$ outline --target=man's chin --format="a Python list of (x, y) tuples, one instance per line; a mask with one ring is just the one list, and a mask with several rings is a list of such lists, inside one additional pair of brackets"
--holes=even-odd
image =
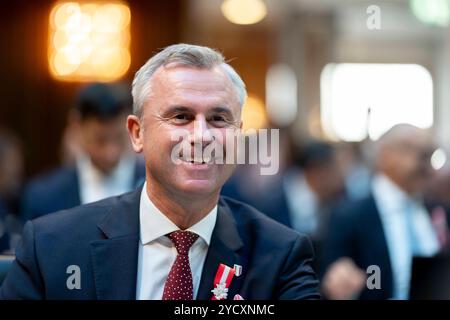
[(209, 180), (202, 180), (198, 179), (194, 180), (193, 179), (191, 180), (187, 180), (183, 182), (183, 187), (182, 185), (181, 191), (187, 194), (200, 196), (207, 196), (215, 193), (217, 189), (217, 185), (213, 181)]

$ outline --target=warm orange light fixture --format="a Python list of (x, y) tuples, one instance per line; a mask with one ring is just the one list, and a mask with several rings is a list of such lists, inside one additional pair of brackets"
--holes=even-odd
[(130, 21), (131, 17), (129, 7), (121, 2), (93, 2), (83, 1), (81, 2), (60, 2), (56, 3), (50, 13), (49, 26), (48, 60), (51, 74), (58, 80), (69, 81), (114, 81), (124, 75), (130, 66)]
[(231, 22), (235, 24), (244, 25), (249, 25), (257, 23), (264, 19), (266, 17), (268, 10), (266, 5), (263, 0), (224, 0), (221, 6), (221, 10), (224, 16)]
[(267, 114), (266, 113), (266, 109), (263, 101), (257, 96), (253, 94), (249, 94), (243, 107), (242, 112), (243, 130), (255, 129), (255, 130), (259, 129), (266, 128), (268, 124)]

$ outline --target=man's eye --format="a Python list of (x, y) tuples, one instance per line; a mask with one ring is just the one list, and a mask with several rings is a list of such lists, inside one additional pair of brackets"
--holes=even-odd
[(178, 114), (173, 117), (173, 120), (178, 123), (184, 123), (191, 120), (191, 117), (187, 114)]
[(229, 123), (230, 122), (228, 118), (225, 117), (220, 115), (216, 115), (211, 117), (210, 121), (216, 124), (224, 125)]
[(215, 121), (225, 121), (225, 118), (221, 116), (213, 116), (212, 120)]
[(225, 127), (231, 124), (231, 122), (227, 117), (220, 115), (214, 115), (216, 116), (212, 116), (209, 121), (213, 126), (220, 127)]

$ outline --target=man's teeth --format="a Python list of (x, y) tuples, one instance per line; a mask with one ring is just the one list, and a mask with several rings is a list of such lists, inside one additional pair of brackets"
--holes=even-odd
[(211, 157), (206, 157), (208, 156), (201, 158), (191, 158), (193, 157), (184, 158), (184, 161), (189, 162), (193, 164), (203, 164), (210, 163), (211, 161)]

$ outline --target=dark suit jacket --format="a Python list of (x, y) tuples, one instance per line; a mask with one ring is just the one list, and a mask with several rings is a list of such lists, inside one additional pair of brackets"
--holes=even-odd
[(8, 214), (8, 210), (7, 210), (5, 205), (3, 204), (1, 200), (0, 201), (0, 253), (4, 252), (4, 251), (9, 249), (9, 236), (6, 229), (5, 222), (6, 215)]
[(373, 265), (379, 265), (381, 273), (381, 289), (374, 289), (370, 290), (366, 288), (361, 294), (360, 299), (388, 299), (392, 297), (393, 291), (393, 285), (392, 272), (388, 249), (380, 215), (372, 195), (364, 199), (343, 206), (332, 214), (330, 221), (328, 238), (325, 243), (324, 250), (324, 270), (333, 262), (342, 257), (349, 257), (361, 268), (366, 271), (368, 266)]
[[(22, 199), (21, 216), (23, 221), (31, 220), (49, 213), (71, 208), (81, 204), (79, 189), (79, 179), (77, 170), (75, 166), (61, 168), (37, 178), (28, 184), (26, 188)], [(145, 180), (145, 168), (141, 163), (136, 162), (134, 177), (134, 187), (138, 186)]]
[[(137, 272), (139, 232), (139, 208), (141, 188), (133, 192), (42, 217), (25, 224), (22, 244), (16, 251), (16, 259), (0, 290), (0, 299), (135, 299)], [(318, 291), (318, 282), (311, 266), (313, 255), (311, 244), (307, 238), (266, 217), (248, 205), (226, 198), (221, 198), (218, 205), (218, 216), (205, 262), (197, 299), (211, 299), (214, 277), (220, 263), (233, 267), (235, 263), (241, 265), (243, 272), (241, 276), (234, 278), (229, 289), (228, 298), (232, 299), (238, 293), (245, 299), (311, 299), (320, 298)], [(66, 281), (69, 276), (66, 272), (69, 265), (78, 265), (81, 271), (81, 289), (67, 290)]]
[[(285, 189), (282, 183), (279, 183), (272, 186), (257, 199), (250, 201), (244, 200), (265, 214), (269, 217), (290, 228), (293, 228), (292, 223), (292, 213), (288, 203), (287, 194)], [(328, 233), (328, 226), (331, 213), (334, 206), (343, 201), (344, 197), (343, 198), (322, 206), (320, 209), (320, 214), (318, 218), (318, 227), (315, 233), (309, 235), (317, 258), (314, 260), (313, 267), (316, 271), (320, 270), (324, 239)]]

